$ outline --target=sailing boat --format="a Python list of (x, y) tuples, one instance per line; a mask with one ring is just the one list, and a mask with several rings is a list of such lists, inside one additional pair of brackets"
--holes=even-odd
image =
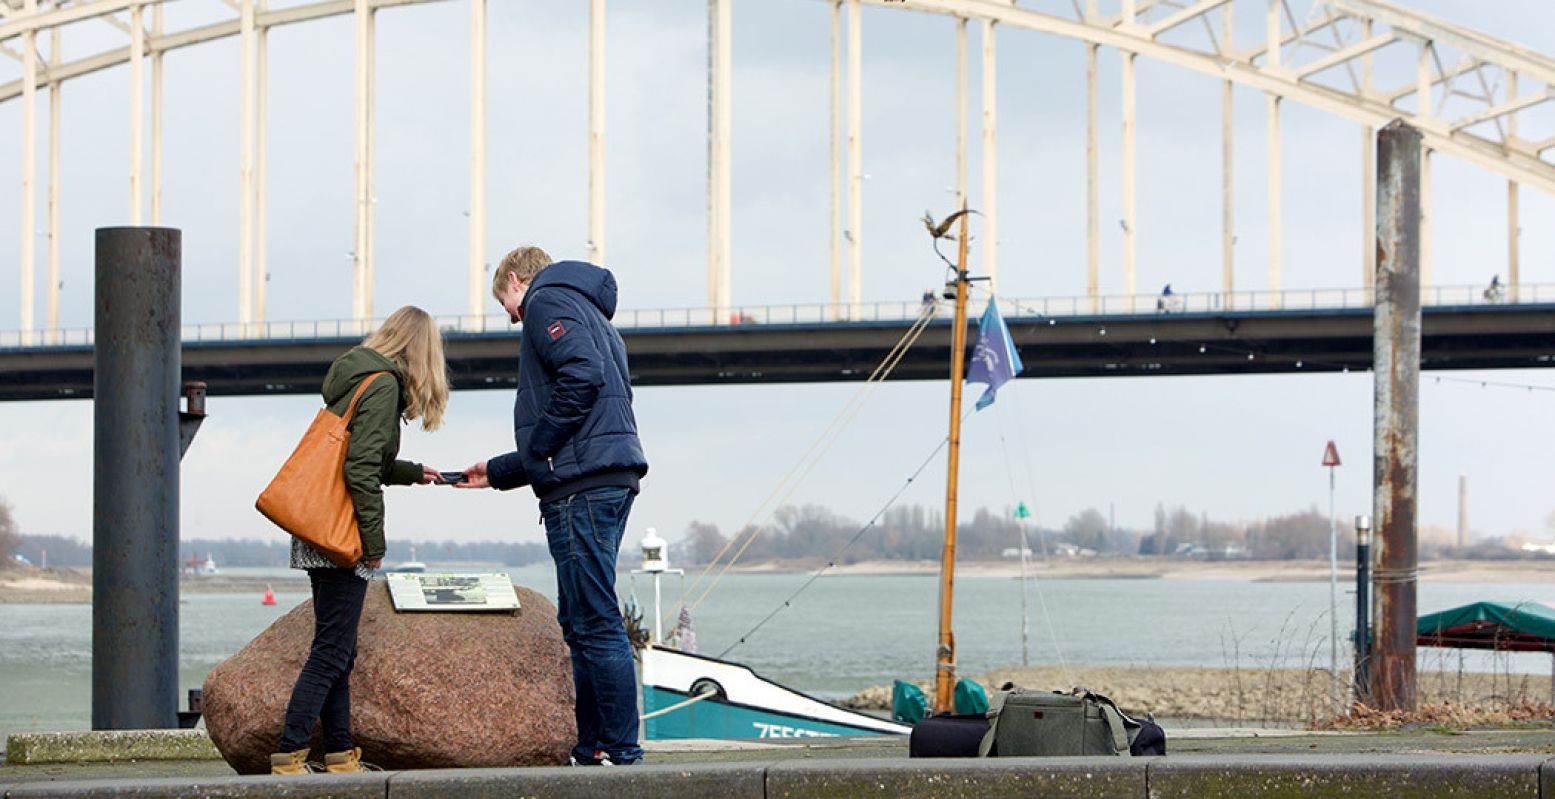
[[(908, 734), (912, 727), (834, 705), (762, 677), (746, 666), (724, 659), (684, 652), (652, 640), (640, 651), (644, 733), (646, 739), (712, 738), (723, 739), (854, 736)], [(962, 387), (965, 359), (967, 290), (974, 279), (966, 273), (968, 209), (962, 209), (939, 223), (926, 216), (924, 220), (937, 246), (959, 218), (958, 260), (954, 267), (955, 311), (951, 356), (951, 395), (945, 541), (941, 564), (939, 641), (936, 656), (934, 713), (952, 711), (955, 681), (955, 643), (950, 626), (953, 589)], [(645, 545), (644, 571), (654, 575), (657, 619), (658, 580), (665, 568), (661, 549), (650, 556)]]

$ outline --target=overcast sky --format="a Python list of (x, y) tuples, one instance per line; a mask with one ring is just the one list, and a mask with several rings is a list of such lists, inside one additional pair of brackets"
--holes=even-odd
[[(1319, 464), (1326, 440), (1338, 443), (1338, 514), (1370, 513), (1372, 379), (1370, 374), (1022, 380), (964, 428), (962, 508), (1004, 508), (1025, 500), (1049, 527), (1087, 508), (1115, 509), (1119, 525), (1148, 528), (1158, 502), (1234, 522), (1328, 504), (1328, 474)], [(627, 309), (700, 306), (706, 297), (706, 3), (614, 0), (608, 13), (606, 248)], [(736, 304), (823, 303), (828, 297), (829, 41), (827, 4), (809, 0), (734, 2), (733, 297)], [(377, 313), (411, 302), (443, 315), (466, 311), (469, 6), (451, 2), (385, 10), (378, 19)], [(540, 243), (559, 259), (587, 255), (587, 3), (504, 0), (490, 3), (488, 261), (520, 243)], [(331, 319), (350, 316), (352, 23), (345, 17), (274, 30), (270, 48), (270, 320)], [(911, 301), (943, 278), (916, 217), (954, 203), (954, 33), (950, 19), (891, 9), (864, 9), (864, 299)], [(635, 406), (652, 469), (631, 519), (631, 537), (650, 525), (674, 539), (695, 519), (732, 531), (747, 521), (859, 385), (641, 388)], [(1006, 297), (1073, 296), (1085, 292), (1084, 49), (1080, 43), (1013, 29), (999, 34), (999, 288)], [(1424, 525), (1456, 526), (1458, 475), (1468, 474), (1470, 523), (1477, 535), (1546, 534), (1552, 393), (1439, 382), (1427, 372), (1421, 385), (1420, 508)], [(237, 315), (238, 42), (231, 38), (167, 56), (165, 223), (184, 230), (184, 321), (233, 322)], [(1215, 291), (1220, 287), (1220, 83), (1206, 77), (1142, 59), (1139, 63), (1139, 290)], [(1353, 287), (1361, 280), (1361, 132), (1356, 125), (1289, 102), (1284, 105), (1284, 281), (1286, 288)], [(183, 464), (182, 536), (280, 536), (251, 506), (319, 405), (313, 397), (211, 399), (209, 418)], [(91, 325), (92, 229), (128, 221), (128, 68), (122, 66), (67, 83), (63, 111), (63, 325)], [(944, 436), (948, 392), (943, 382), (886, 384), (788, 502), (817, 503), (861, 521), (875, 512)], [(91, 402), (0, 404), (0, 488), (26, 532), (91, 537)], [(1505, 180), (1448, 157), (1435, 159), (1434, 278), (1438, 284), (1482, 284), (1505, 269)], [(389, 491), (390, 537), (543, 540), (532, 495), (425, 488)], [(1267, 287), (1264, 98), (1236, 90), (1237, 283), (1247, 289)], [(510, 391), (456, 393), (444, 431), (406, 434), (401, 456), (452, 470), (511, 447)], [(1102, 51), (1102, 292), (1122, 292), (1119, 56)], [(0, 282), (0, 330), (18, 328), (20, 106), (11, 101), (0, 105)], [(1411, 7), (1555, 54), (1555, 10), (1542, 0), (1422, 0)], [(1523, 190), (1524, 281), (1555, 282), (1550, 197)], [(978, 26), (972, 27), (971, 202), (980, 204)], [(169, 2), (169, 29), (231, 16), (216, 0)], [(943, 456), (900, 500), (937, 507), (944, 500)], [(103, 24), (65, 47), (73, 58), (123, 43), (115, 29)], [(1450, 376), (1555, 386), (1555, 377), (1533, 370)], [(46, 226), (46, 106), (40, 106), (39, 228)], [(1239, 45), (1261, 36), (1261, 14), (1239, 2)], [(1383, 67), (1384, 82), (1412, 80), (1412, 70)], [(0, 58), (0, 83), (16, 78), (15, 62)], [(39, 237), (38, 277), (43, 285), (45, 239)]]

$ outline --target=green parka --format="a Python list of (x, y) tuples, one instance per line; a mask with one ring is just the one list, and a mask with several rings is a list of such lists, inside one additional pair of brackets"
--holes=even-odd
[(349, 427), (351, 434), (344, 470), (345, 482), (354, 504), (365, 559), (381, 558), (386, 552), (382, 485), (409, 485), (418, 482), (424, 470), (420, 464), (396, 459), (399, 449), (401, 416), (407, 400), (403, 377), (397, 365), (374, 350), (358, 345), (333, 363), (323, 382), (322, 396), (332, 413), (343, 416), (357, 387), (371, 374), (386, 371), (363, 393)]

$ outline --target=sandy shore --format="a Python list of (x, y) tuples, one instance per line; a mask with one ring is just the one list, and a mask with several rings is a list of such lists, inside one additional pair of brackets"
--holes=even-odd
[[(0, 571), (0, 604), (88, 604), (92, 598), (92, 579), (89, 571), (73, 569), (23, 569)], [(278, 592), (308, 592), (308, 579), (299, 572), (295, 577), (290, 576), (278, 578), (237, 577), (222, 575), (183, 575), (178, 589), (183, 593), (253, 593), (260, 596), (268, 586)]]
[[(1035, 690), (1068, 690), (1079, 685), (1111, 698), (1128, 711), (1140, 715), (1149, 712), (1159, 718), (1208, 720), (1246, 724), (1266, 723), (1312, 725), (1330, 719), (1330, 673), (1325, 669), (1250, 669), (1171, 667), (1139, 667), (1033, 666), (998, 669), (973, 677), (990, 692), (1008, 683)], [(1428, 671), (1418, 673), (1419, 702), (1497, 708), (1528, 702), (1551, 701), (1550, 675), (1465, 673)], [(864, 690), (842, 704), (863, 709), (890, 710), (891, 686), (877, 686)], [(1348, 684), (1349, 673), (1341, 673), (1341, 691)]]
[[(1156, 558), (1089, 558), (1040, 561), (1029, 564), (1029, 575), (1034, 579), (1123, 579), (1218, 580), (1248, 582), (1327, 581), (1329, 574), (1327, 561), (1203, 561)], [(0, 603), (90, 603), (90, 570), (19, 568), (0, 571)], [(1420, 573), (1423, 582), (1494, 583), (1534, 583), (1555, 580), (1555, 561), (1461, 561), (1441, 560), (1422, 563)], [(227, 593), (262, 592), (267, 584), (277, 591), (307, 591), (307, 580), (300, 573), (293, 577), (236, 577), (225, 574), (182, 576), (179, 590), (191, 593)], [(868, 561), (831, 567), (828, 574), (862, 576), (939, 574), (938, 561)], [(957, 576), (1018, 579), (1022, 571), (1019, 562), (1005, 561), (962, 561), (957, 564)], [(735, 569), (742, 573), (810, 573), (824, 563), (794, 561), (752, 564)], [(1353, 570), (1341, 563), (1339, 574), (1341, 581), (1354, 582)], [(432, 564), (434, 569), (446, 564)]]

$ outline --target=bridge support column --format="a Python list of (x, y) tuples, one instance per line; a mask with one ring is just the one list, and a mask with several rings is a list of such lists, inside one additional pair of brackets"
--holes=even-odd
[[(1268, 247), (1268, 287), (1271, 294), (1271, 309), (1279, 309), (1282, 305), (1280, 293), (1282, 284), (1281, 265), (1281, 151), (1280, 96), (1270, 93), (1267, 97), (1268, 129), (1267, 133)], [(1281, 14), (1284, 4), (1283, 0), (1268, 0), (1266, 17), (1266, 66), (1271, 69), (1279, 69), (1282, 58), (1282, 25)]]
[[(1362, 205), (1363, 227), (1362, 252), (1362, 284), (1365, 290), (1365, 303), (1371, 304), (1376, 264), (1377, 247), (1376, 208), (1376, 132), (1374, 127), (1367, 125), (1362, 128)], [(1368, 53), (1361, 57), (1361, 93), (1367, 96), (1372, 90), (1372, 55)], [(1372, 39), (1372, 21), (1368, 19), (1362, 23), (1362, 41)]]
[(471, 39), (471, 145), (470, 178), (471, 192), (469, 214), (468, 312), (472, 317), (477, 331), (484, 331), (486, 226), (485, 221), (486, 179), (486, 23), (487, 0), (472, 0)]
[[(29, 29), (22, 37), (23, 54), (22, 163), (22, 199), (20, 239), (21, 244), (19, 324), (22, 332), (21, 339), (24, 345), (33, 343), (34, 309), (35, 223), (36, 129), (36, 84), (37, 70), (35, 40), (37, 35)], [(29, 17), (36, 13), (36, 0), (26, 0), (23, 10)]]
[(589, 252), (590, 260), (597, 265), (604, 264), (604, 149), (605, 125), (605, 0), (591, 0), (589, 19), (589, 51), (590, 57), (589, 80)]
[[(255, 110), (254, 211), (254, 233), (253, 292), (254, 304), (253, 319), (258, 328), (258, 336), (266, 336), (264, 323), (267, 317), (268, 261), (267, 241), (268, 231), (267, 205), (268, 145), (267, 139), (268, 117), (268, 26), (259, 26), (256, 32), (255, 65)], [(259, 12), (267, 9), (265, 0), (257, 0)]]
[[(1235, 308), (1235, 265), (1234, 242), (1235, 238), (1234, 181), (1234, 83), (1227, 79), (1222, 85), (1222, 241), (1224, 309), (1231, 310)], [(1222, 49), (1226, 52), (1233, 51), (1234, 35), (1232, 4), (1229, 3), (1221, 8), (1222, 36)]]
[(1375, 578), (1378, 585), (1379, 621), (1373, 651), (1370, 694), (1376, 707), (1386, 710), (1413, 710), (1416, 703), (1416, 638), (1418, 405), (1421, 329), (1419, 272), (1421, 207), (1420, 202), (1421, 135), (1417, 129), (1396, 121), (1383, 128), (1378, 137), (1377, 210), (1378, 257), (1374, 319), (1374, 506), (1379, 554)]
[(175, 229), (126, 227), (97, 229), (95, 274), (93, 568), (92, 720), (93, 729), (176, 728), (178, 649), (179, 432), (181, 232)]
[(150, 221), (153, 227), (161, 225), (161, 213), (163, 165), (163, 100), (164, 50), (160, 41), (163, 31), (163, 4), (159, 2), (152, 7), (152, 36), (153, 42), (151, 80), (151, 163), (150, 186)]
[(963, 17), (956, 17), (956, 113), (957, 117), (956, 132), (956, 197), (955, 206), (958, 211), (968, 204), (967, 184), (967, 36), (967, 19)]
[(985, 272), (990, 281), (990, 289), (997, 291), (997, 227), (998, 215), (997, 192), (997, 59), (996, 22), (986, 19), (983, 25), (982, 49), (982, 145), (984, 234)]
[(239, 265), (239, 309), (240, 337), (249, 337), (255, 303), (253, 295), (254, 278), (253, 261), (254, 223), (254, 135), (255, 91), (254, 60), (255, 28), (255, 0), (242, 0), (240, 8), (240, 138)]
[(715, 322), (725, 323), (731, 301), (730, 272), (731, 153), (730, 148), (731, 122), (731, 84), (732, 40), (731, 5), (729, 0), (709, 0), (709, 96), (708, 183), (709, 232), (708, 283), (709, 305), (713, 312)]
[[(1508, 283), (1510, 290), (1510, 299), (1514, 302), (1519, 301), (1520, 287), (1520, 234), (1519, 185), (1516, 180), (1508, 180), (1507, 189), (1508, 276)], [(1517, 74), (1511, 71), (1507, 77), (1507, 98), (1509, 102), (1517, 98)], [(1507, 114), (1507, 136), (1509, 140), (1517, 136), (1517, 113)]]
[(1136, 53), (1124, 52), (1123, 57), (1122, 86), (1123, 108), (1122, 116), (1123, 160), (1123, 232), (1124, 290), (1126, 297), (1126, 311), (1133, 312), (1135, 303), (1137, 255), (1136, 238), (1137, 215), (1136, 208), (1137, 159), (1136, 154)]
[[(63, 81), (51, 76), (50, 91), (49, 148), (50, 152), (49, 169), (47, 264), (46, 311), (47, 343), (53, 344), (59, 341), (60, 265), (59, 235), (60, 231), (60, 142)], [(63, 64), (62, 33), (58, 26), (51, 31), (50, 61), (52, 70)], [(158, 3), (157, 12), (162, 7)]]
[(848, 278), (848, 318), (857, 319), (860, 312), (862, 268), (862, 190), (863, 180), (861, 130), (862, 122), (862, 52), (861, 11), (859, 0), (848, 0), (847, 47), (847, 93), (849, 188), (848, 207), (849, 259)]
[(136, 4), (130, 7), (130, 63), (132, 79), (130, 98), (131, 133), (130, 138), (130, 224), (137, 226), (141, 224), (143, 198), (142, 173), (144, 138), (143, 107), (144, 77), (144, 9), (142, 5)]
[[(1086, 153), (1087, 197), (1087, 293), (1090, 300), (1090, 309), (1092, 314), (1100, 312), (1099, 289), (1099, 252), (1098, 105), (1098, 71), (1099, 45), (1087, 44), (1086, 49), (1087, 79), (1086, 91), (1087, 125)], [(1097, 0), (1088, 0), (1086, 20), (1092, 20), (1098, 15)]]
[[(841, 318), (841, 297), (842, 279), (841, 252), (843, 225), (841, 216), (843, 145), (844, 139), (841, 77), (842, 73), (842, 32), (841, 28), (842, 0), (832, 0), (830, 17), (831, 31), (831, 76), (830, 211), (830, 263), (829, 288), (830, 318), (834, 321)], [(964, 20), (959, 20), (962, 52), (959, 57), (964, 63)], [(964, 81), (964, 75), (958, 71), (958, 84)], [(964, 117), (964, 98), (959, 113)]]

